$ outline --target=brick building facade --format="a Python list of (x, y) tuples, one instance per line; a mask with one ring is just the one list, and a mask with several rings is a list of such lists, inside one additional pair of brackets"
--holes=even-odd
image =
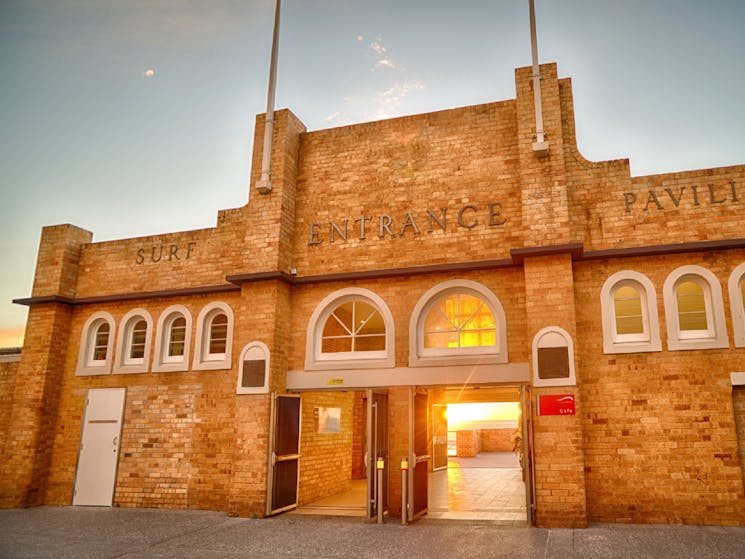
[[(742, 237), (745, 165), (632, 178), (627, 160), (588, 162), (576, 148), (571, 83), (551, 64), (541, 66), (544, 122), (550, 149), (545, 157), (532, 152), (535, 129), (531, 68), (517, 69), (514, 100), (311, 132), (288, 110), (275, 112), (270, 194), (252, 192), (247, 206), (219, 212), (215, 228), (97, 243), (89, 232), (67, 224), (43, 229), (32, 295), (17, 301), (30, 307), (21, 362), (0, 364), (0, 505), (5, 507), (82, 504), (210, 509), (260, 517), (282, 509), (289, 490), (300, 504), (330, 495), (364, 473), (371, 444), (389, 460), (385, 470), (388, 514), (401, 515), (401, 480), (394, 459), (409, 457), (410, 516), (423, 508), (416, 464), (433, 442), (432, 405), (446, 401), (447, 388), (512, 388), (522, 397), (532, 517), (538, 526), (585, 526), (588, 521), (744, 524), (743, 457), (745, 413), (745, 241)], [(298, 395), (299, 451), (286, 441), (277, 394)], [(537, 414), (542, 396), (573, 396), (574, 414)], [(258, 179), (264, 126), (261, 114), (256, 123), (251, 185)], [(85, 468), (108, 461), (112, 479), (92, 482)]]

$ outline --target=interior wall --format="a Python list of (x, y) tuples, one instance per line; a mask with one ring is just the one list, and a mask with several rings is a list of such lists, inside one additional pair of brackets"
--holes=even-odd
[[(300, 472), (298, 502), (299, 506), (306, 505), (343, 491), (349, 490), (352, 476), (352, 459), (355, 392), (308, 392), (302, 394), (302, 415), (300, 453)], [(341, 413), (339, 432), (318, 433), (319, 408), (339, 408)]]

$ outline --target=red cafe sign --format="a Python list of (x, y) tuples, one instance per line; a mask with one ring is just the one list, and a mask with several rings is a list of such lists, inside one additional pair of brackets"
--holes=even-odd
[(559, 395), (538, 395), (537, 415), (575, 415), (575, 397), (571, 394), (561, 394)]

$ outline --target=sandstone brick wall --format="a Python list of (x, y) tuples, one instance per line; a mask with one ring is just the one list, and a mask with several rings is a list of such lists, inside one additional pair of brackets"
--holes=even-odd
[(0, 360), (0, 449), (5, 448), (10, 427), (10, 422), (12, 415), (14, 386), (19, 363), (18, 361), (6, 361)]
[[(589, 519), (594, 521), (729, 524), (740, 522), (745, 516), (743, 486), (735, 427), (729, 372), (740, 370), (745, 353), (741, 347), (718, 350), (667, 351), (662, 286), (669, 272), (684, 264), (697, 264), (708, 268), (725, 284), (732, 268), (745, 259), (743, 251), (720, 252), (604, 261), (580, 264), (575, 267), (578, 334), (577, 339), (578, 386), (582, 401), (581, 417), (584, 437), (585, 470)], [(600, 290), (607, 276), (621, 269), (636, 270), (647, 275), (656, 288), (663, 347), (662, 352), (603, 355), (600, 303)], [(726, 315), (729, 308), (725, 298)]]
[[(349, 489), (351, 478), (355, 394), (351, 392), (309, 392), (302, 395), (302, 420), (299, 505), (308, 504)], [(341, 425), (339, 433), (317, 433), (315, 427), (317, 422), (314, 416), (314, 410), (321, 407), (341, 408)]]
[[(301, 139), (294, 243), (295, 265), (299, 275), (316, 275), (343, 271), (376, 269), (457, 261), (480, 260), (507, 257), (507, 249), (519, 243), (521, 224), (515, 110), (514, 102), (508, 101), (306, 133)], [(440, 216), (442, 208), (446, 208), (446, 230), (435, 224), (429, 233), (428, 209)], [(493, 219), (494, 223), (506, 220), (504, 224), (489, 226), (489, 203), (501, 203), (501, 216)], [(344, 229), (344, 220), (348, 220), (348, 236), (345, 242), (336, 232), (332, 243), (330, 221)], [(380, 235), (380, 215), (392, 216), (391, 235), (383, 229), (383, 239)], [(478, 225), (470, 229), (458, 225), (458, 212), (469, 204), (477, 209), (466, 209), (461, 219), (469, 225), (478, 220)], [(310, 226), (318, 223), (319, 244), (310, 244)], [(359, 218), (367, 215), (365, 240), (361, 239)], [(420, 233), (412, 226), (405, 226), (409, 211)]]
[(514, 444), (514, 436), (517, 429), (481, 429), (480, 442), (481, 452), (512, 452)]
[(456, 432), (456, 457), (474, 457), (481, 452), (481, 430), (460, 430)]

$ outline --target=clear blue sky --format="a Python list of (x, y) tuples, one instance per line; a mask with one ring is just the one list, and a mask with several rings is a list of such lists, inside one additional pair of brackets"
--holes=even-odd
[[(30, 296), (39, 236), (43, 225), (70, 222), (93, 231), (95, 241), (214, 226), (217, 210), (246, 204), (254, 119), (265, 107), (274, 0), (0, 0), (0, 346), (19, 344), (27, 309), (10, 303), (11, 298)], [(536, 0), (540, 62), (558, 62), (560, 76), (573, 78), (579, 149), (591, 160), (629, 157), (634, 175), (745, 163), (745, 0)], [(530, 65), (528, 0), (284, 0), (282, 10), (277, 106), (290, 108), (311, 130), (396, 116), (514, 98), (514, 67)]]

